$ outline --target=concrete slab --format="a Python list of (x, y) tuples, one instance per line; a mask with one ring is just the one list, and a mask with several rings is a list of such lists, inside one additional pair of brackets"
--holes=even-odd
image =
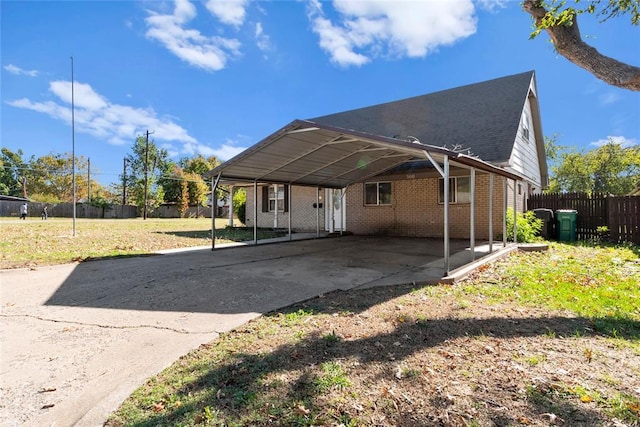
[[(336, 238), (295, 241), (281, 244), (193, 250), (153, 256), (112, 259), (26, 270), (0, 270), (0, 362), (0, 418), (6, 426), (22, 425), (97, 426), (140, 384), (191, 350), (263, 313), (338, 289), (439, 281), (443, 274), (441, 240), (351, 236)], [(470, 257), (465, 242), (452, 241), (452, 263), (466, 263)]]

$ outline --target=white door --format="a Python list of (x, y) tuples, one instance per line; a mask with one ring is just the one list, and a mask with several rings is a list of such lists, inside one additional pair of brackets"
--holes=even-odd
[(344, 231), (345, 221), (345, 189), (325, 189), (325, 230), (331, 232)]

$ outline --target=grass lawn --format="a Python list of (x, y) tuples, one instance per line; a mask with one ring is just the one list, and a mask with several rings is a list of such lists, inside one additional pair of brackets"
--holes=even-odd
[(636, 247), (618, 247), (553, 244), (547, 253), (519, 252), (485, 267), (460, 284), (431, 286), (404, 285), (331, 293), (267, 314), (186, 355), (137, 390), (108, 421), (109, 426), (163, 426), (196, 425), (235, 426), (580, 426), (640, 426), (640, 250)]
[[(211, 219), (204, 218), (174, 219), (76, 219), (76, 236), (73, 238), (73, 221), (68, 218), (51, 218), (46, 221), (30, 218), (24, 221), (16, 219), (0, 219), (0, 269), (64, 263), (95, 258), (147, 254), (158, 250), (211, 245)], [(216, 243), (251, 240), (254, 232), (243, 228), (224, 228), (228, 223), (228, 219), (216, 219)], [(269, 230), (260, 230), (259, 238), (277, 237), (278, 233)]]

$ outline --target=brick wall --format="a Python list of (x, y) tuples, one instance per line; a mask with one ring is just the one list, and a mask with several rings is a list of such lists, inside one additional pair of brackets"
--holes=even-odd
[[(444, 206), (437, 201), (438, 177), (392, 181), (392, 204), (385, 206), (364, 206), (364, 185), (360, 183), (349, 186), (346, 192), (346, 230), (355, 234), (368, 235), (385, 235), (419, 237), (442, 237), (444, 225)], [(293, 186), (292, 193), (291, 217), (294, 231), (316, 231), (317, 209), (312, 206), (316, 201), (316, 188)], [(475, 230), (476, 238), (486, 240), (489, 236), (489, 175), (476, 173)], [(470, 203), (449, 204), (450, 238), (468, 238), (470, 230)], [(503, 229), (503, 192), (504, 178), (494, 175), (493, 216), (493, 228), (494, 240), (501, 236)], [(262, 186), (258, 186), (258, 227), (271, 228), (275, 226), (273, 212), (262, 212)], [(253, 187), (246, 187), (247, 197), (247, 226), (253, 226)], [(517, 191), (518, 210), (523, 211), (528, 189), (526, 183), (522, 183), (521, 193)], [(279, 212), (277, 227), (288, 228), (289, 222), (288, 213)], [(508, 206), (513, 206), (513, 181), (507, 180)], [(325, 209), (321, 208), (319, 214), (319, 229), (324, 231), (325, 217)], [(324, 190), (320, 191), (324, 199)]]
[[(315, 232), (317, 220), (317, 209), (312, 206), (317, 201), (316, 194), (317, 189), (314, 187), (307, 187), (293, 186), (291, 189), (291, 198), (292, 202), (289, 208), (291, 212), (292, 230), (300, 232)], [(272, 228), (275, 227), (275, 217), (274, 212), (262, 212), (262, 188), (263, 186), (259, 185), (257, 194), (258, 204), (257, 208), (258, 212), (258, 227)], [(246, 208), (246, 217), (247, 221), (246, 225), (250, 227), (254, 226), (254, 203), (253, 205), (254, 194), (253, 187), (245, 187), (247, 195)], [(278, 212), (277, 228), (289, 228), (289, 212)], [(324, 208), (321, 208), (319, 214), (319, 224), (320, 230), (324, 230)], [(322, 196), (324, 199), (324, 191), (321, 191)]]
[[(392, 181), (392, 204), (387, 206), (364, 206), (364, 184), (354, 184), (347, 189), (347, 230), (356, 234), (374, 234), (425, 237), (442, 237), (444, 225), (444, 205), (437, 203), (438, 178), (426, 178), (422, 179)], [(477, 239), (488, 239), (489, 209), (489, 174), (476, 174), (475, 233)], [(468, 238), (470, 229), (470, 203), (449, 204), (450, 238)], [(503, 191), (503, 178), (494, 176), (493, 229), (494, 239), (502, 233)]]

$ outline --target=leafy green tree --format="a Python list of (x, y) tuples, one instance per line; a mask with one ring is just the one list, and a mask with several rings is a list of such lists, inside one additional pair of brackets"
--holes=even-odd
[(140, 208), (144, 208), (145, 182), (146, 175), (147, 201), (147, 209), (154, 209), (160, 205), (164, 199), (164, 189), (159, 183), (160, 178), (173, 168), (173, 163), (168, 160), (168, 153), (166, 149), (161, 149), (157, 147), (153, 140), (149, 140), (148, 145), (145, 136), (138, 136), (131, 149), (132, 153), (126, 156), (128, 168), (127, 175), (127, 192), (129, 196), (128, 204), (132, 202)]
[[(207, 197), (211, 185), (203, 180), (202, 175), (206, 172), (210, 171), (221, 163), (214, 155), (207, 158), (201, 155), (198, 155), (190, 159), (182, 159), (180, 162), (187, 174), (189, 186), (190, 203), (206, 206), (208, 197)], [(216, 191), (216, 200), (219, 196), (219, 191)]]
[(607, 144), (587, 152), (578, 152), (572, 149), (557, 144), (557, 136), (552, 138), (547, 138), (546, 149), (551, 168), (551, 174), (549, 192), (586, 192), (590, 193), (599, 192), (616, 195), (622, 195), (629, 194), (640, 182), (640, 146), (625, 147), (610, 140)]
[[(36, 158), (32, 157), (29, 162), (29, 168), (27, 174), (27, 189), (31, 195), (39, 195), (48, 200), (55, 200), (63, 202), (71, 202), (73, 198), (73, 161), (71, 153), (62, 153), (53, 153)], [(87, 198), (87, 179), (88, 161), (82, 156), (75, 158), (76, 201)]]
[(189, 195), (188, 184), (185, 178), (179, 182), (180, 184), (180, 196), (178, 200), (177, 205), (178, 211), (180, 218), (184, 218), (187, 211), (189, 207)]
[(25, 175), (26, 170), (29, 166), (22, 160), (23, 152), (19, 149), (16, 153), (5, 147), (2, 147), (0, 158), (0, 194), (14, 196), (22, 196), (22, 179)]
[(600, 17), (602, 21), (625, 15), (630, 16), (631, 25), (638, 25), (640, 21), (640, 0), (574, 0), (569, 7), (565, 0), (525, 0), (522, 4), (524, 11), (530, 14), (534, 22), (534, 30), (530, 38), (537, 37), (543, 30), (549, 35), (557, 52), (570, 61), (586, 70), (607, 83), (619, 87), (635, 91), (640, 91), (640, 67), (627, 64), (602, 54), (594, 48), (583, 41), (578, 25), (578, 17), (583, 14), (591, 14)]

